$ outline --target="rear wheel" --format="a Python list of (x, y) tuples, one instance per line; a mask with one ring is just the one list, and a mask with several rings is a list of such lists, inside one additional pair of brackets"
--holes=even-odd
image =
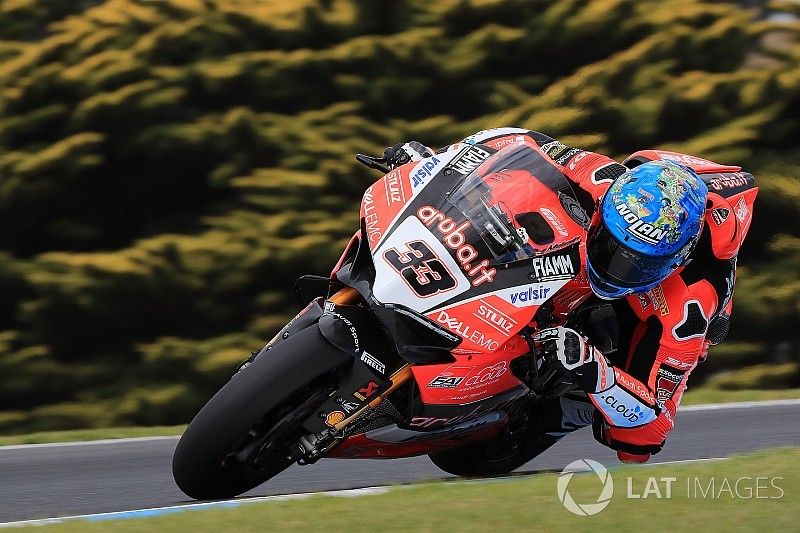
[(511, 446), (504, 435), (499, 435), (490, 439), (430, 454), (431, 461), (438, 467), (448, 473), (460, 476), (468, 477), (489, 476), (507, 474), (525, 464), (530, 458)]
[(493, 476), (507, 474), (522, 466), (556, 443), (560, 439), (544, 432), (534, 424), (526, 427), (524, 431), (515, 438), (503, 433), (489, 439), (454, 448), (444, 450), (429, 455), (432, 462), (441, 469), (452, 474), (465, 477)]
[(293, 461), (293, 447), (302, 433), (301, 423), (315, 411), (335, 386), (335, 370), (353, 360), (324, 340), (316, 325), (297, 333), (261, 355), (231, 378), (229, 382), (213, 396), (191, 422), (178, 444), (173, 457), (173, 476), (180, 489), (194, 499), (212, 499), (236, 496), (259, 485), (289, 467)]

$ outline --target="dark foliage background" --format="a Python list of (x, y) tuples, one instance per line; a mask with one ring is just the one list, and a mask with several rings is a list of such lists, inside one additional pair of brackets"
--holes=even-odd
[(357, 201), (375, 176), (352, 160), (355, 151), (373, 153), (408, 137), (439, 146), (489, 126), (517, 125), (544, 131), (571, 144), (620, 156), (650, 145), (671, 148), (742, 166), (756, 174), (761, 188), (755, 222), (740, 261), (733, 341), (717, 349), (697, 374), (722, 388), (799, 387), (798, 346), (800, 323), (800, 28), (797, 3), (771, 3), (749, 10), (724, 1), (558, 0), (14, 0), (0, 3), (0, 432), (111, 425), (184, 423), (248, 352), (268, 339), (296, 309), (290, 286), (299, 273), (327, 273), (357, 222)]

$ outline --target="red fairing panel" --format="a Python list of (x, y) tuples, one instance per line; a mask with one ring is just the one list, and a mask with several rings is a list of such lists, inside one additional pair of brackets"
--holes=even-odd
[(366, 231), (370, 247), (374, 252), (390, 227), (396, 223), (399, 215), (411, 200), (421, 192), (432, 180), (436, 174), (458, 155), (457, 150), (443, 154), (439, 154), (421, 161), (408, 163), (393, 170), (377, 181), (365, 191), (362, 201), (360, 215), (365, 221)]
[(476, 402), (495, 396), (522, 384), (511, 372), (510, 361), (515, 358), (528, 353), (529, 349), (527, 342), (519, 336), (515, 336), (506, 342), (502, 349), (492, 353), (460, 354), (454, 351), (456, 362), (436, 365), (413, 366), (412, 370), (419, 389), (422, 402), (426, 404), (447, 405), (458, 405)]
[(366, 190), (362, 200), (360, 216), (365, 220), (366, 231), (370, 246), (374, 247), (380, 240), (393, 221), (412, 197), (412, 191), (411, 182), (408, 175), (410, 169), (407, 165), (394, 170), (379, 180)]
[(754, 187), (726, 198), (709, 191), (709, 207), (706, 212), (706, 223), (711, 228), (712, 242), (712, 249), (715, 256), (720, 259), (730, 259), (737, 254), (746, 236), (752, 221), (754, 203), (759, 189)]
[[(498, 349), (508, 338), (530, 322), (542, 303), (552, 298), (559, 298), (559, 309), (571, 309), (592, 294), (584, 280), (568, 280), (546, 282), (489, 293), (477, 299), (469, 299), (426, 313), (427, 317), (465, 339), (459, 347), (463, 351), (492, 352)], [(502, 203), (511, 213), (538, 213), (552, 227), (553, 237), (542, 245), (531, 239), (531, 246), (542, 254), (565, 249), (582, 241), (586, 231), (565, 212), (557, 193), (532, 176), (530, 172), (521, 170), (504, 171), (487, 174), (485, 182), (491, 189), (494, 197), (502, 199)], [(426, 227), (431, 228), (450, 222), (430, 215), (422, 208), (418, 215)], [(585, 266), (585, 245), (579, 244), (581, 265), (574, 264), (578, 276), (584, 276)], [(573, 291), (562, 294), (562, 287), (569, 282)], [(534, 268), (550, 268), (547, 264), (538, 265), (534, 259)], [(436, 213), (433, 209), (427, 210)]]
[[(420, 313), (464, 339), (458, 349), (465, 353), (490, 353), (500, 350), (509, 338), (530, 322), (538, 309), (582, 270), (580, 244), (586, 232), (574, 214), (565, 210), (577, 203), (559, 187), (570, 187), (569, 182), (547, 160), (535, 144), (517, 141), (498, 154), (499, 159), (488, 159), (490, 153), (478, 147), (468, 146), (400, 167), (374, 184), (364, 196), (361, 211), (376, 270), (372, 296), (379, 302), (400, 304)], [(528, 243), (516, 250), (517, 269), (522, 259), (531, 260), (531, 271), (505, 276), (485, 239), (491, 239), (484, 226), (473, 226), (475, 218), (439, 203), (439, 196), (428, 198), (425, 191), (447, 167), (453, 173), (472, 177), (456, 184), (467, 189), (452, 191), (467, 210), (480, 209), (481, 204), (470, 201), (478, 195), (486, 194), (494, 208), (504, 213), (520, 233), (530, 228)], [(527, 157), (537, 170), (522, 170), (514, 165)], [(569, 308), (580, 300), (576, 293), (560, 303)], [(550, 228), (549, 234), (539, 234), (542, 224)], [(564, 183), (554, 182), (556, 173)], [(488, 214), (488, 203), (483, 209)]]
[(470, 442), (488, 439), (499, 433), (508, 421), (507, 417), (499, 413), (491, 413), (477, 419), (452, 427), (436, 431), (425, 432), (399, 428), (395, 425), (351, 436), (329, 453), (325, 457), (346, 459), (357, 458), (388, 459), (423, 455), (466, 444)]

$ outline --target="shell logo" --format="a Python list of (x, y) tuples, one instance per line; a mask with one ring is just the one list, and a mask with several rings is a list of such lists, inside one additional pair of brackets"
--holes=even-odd
[(325, 420), (325, 424), (329, 426), (329, 427), (333, 427), (344, 420), (346, 416), (343, 411), (332, 411), (326, 416)]

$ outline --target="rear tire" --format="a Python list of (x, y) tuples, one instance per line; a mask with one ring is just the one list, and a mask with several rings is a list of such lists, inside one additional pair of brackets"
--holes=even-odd
[(194, 499), (212, 499), (233, 497), (254, 488), (290, 466), (293, 461), (282, 454), (284, 445), (299, 436), (301, 418), (282, 428), (274, 447), (270, 448), (266, 463), (257, 468), (237, 462), (232, 467), (229, 455), (250, 438), (252, 428), (265, 434), (281, 417), (309, 401), (313, 394), (333, 382), (332, 371), (352, 361), (351, 357), (332, 346), (322, 336), (317, 326), (313, 325), (297, 333), (261, 355), (235, 375), (208, 402), (194, 418), (181, 438), (174, 453), (172, 466), (174, 479), (184, 493)]
[(429, 454), (431, 461), (438, 467), (448, 473), (464, 477), (476, 477), (505, 475), (519, 468), (533, 459), (558, 441), (558, 438), (528, 428), (518, 445), (512, 446), (507, 435), (500, 434), (490, 439)]
[(513, 448), (509, 445), (504, 435), (499, 435), (490, 439), (430, 454), (431, 461), (438, 467), (448, 473), (464, 477), (476, 477), (502, 475), (509, 473), (526, 463), (530, 458), (522, 455), (520, 451)]

